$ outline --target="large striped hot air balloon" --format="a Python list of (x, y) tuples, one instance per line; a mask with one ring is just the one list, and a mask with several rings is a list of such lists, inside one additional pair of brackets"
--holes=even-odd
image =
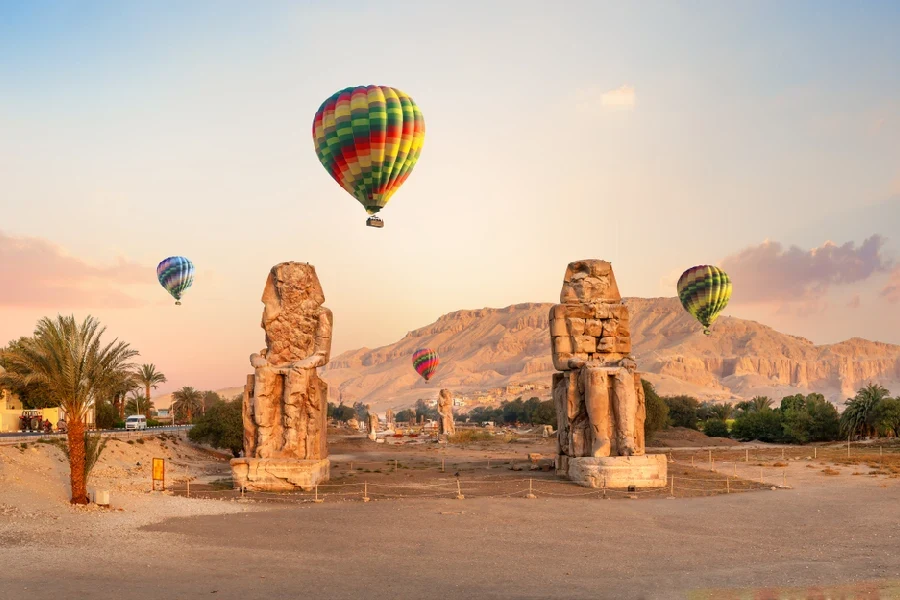
[(160, 283), (176, 300), (175, 305), (181, 305), (181, 298), (184, 292), (192, 285), (194, 276), (194, 264), (188, 259), (181, 256), (174, 256), (165, 259), (158, 264), (157, 269), (157, 275)]
[(698, 320), (704, 327), (703, 334), (710, 335), (709, 327), (714, 323), (719, 314), (726, 306), (730, 298), (732, 290), (732, 284), (728, 275), (716, 266), (706, 265), (693, 266), (684, 272), (679, 279), (677, 285), (678, 296), (684, 308)]
[(433, 376), (440, 362), (436, 351), (429, 348), (417, 349), (413, 354), (412, 359), (413, 366), (417, 373), (427, 381)]
[[(404, 92), (390, 87), (369, 85), (345, 88), (325, 100), (316, 113), (312, 129), (315, 148), (319, 160), (334, 180), (362, 204), (369, 215), (374, 215), (382, 209), (411, 173), (419, 157), (423, 145), (425, 130), (423, 115), (413, 100)], [(366, 223), (371, 226), (383, 227), (383, 220), (373, 216)]]

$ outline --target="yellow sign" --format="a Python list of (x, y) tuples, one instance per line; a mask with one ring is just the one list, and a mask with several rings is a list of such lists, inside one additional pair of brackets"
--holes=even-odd
[(161, 482), (164, 488), (164, 474), (165, 470), (164, 459), (158, 458), (152, 458), (152, 477), (153, 483), (155, 488), (157, 482)]

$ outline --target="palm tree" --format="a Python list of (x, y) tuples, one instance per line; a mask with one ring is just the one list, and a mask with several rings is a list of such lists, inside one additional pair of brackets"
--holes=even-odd
[(715, 405), (710, 408), (710, 412), (716, 416), (719, 420), (726, 421), (731, 418), (733, 414), (734, 406), (730, 403), (725, 402), (724, 404)]
[(110, 399), (117, 412), (118, 418), (125, 419), (126, 400), (126, 396), (130, 393), (140, 388), (141, 385), (137, 377), (137, 373), (132, 369), (120, 369), (111, 374), (110, 380), (105, 386), (104, 394), (106, 398)]
[(192, 418), (194, 411), (202, 407), (203, 394), (199, 391), (191, 387), (184, 387), (173, 394), (172, 410), (177, 414), (185, 414), (187, 422), (192, 422)]
[(146, 416), (152, 412), (155, 407), (153, 402), (147, 400), (145, 396), (136, 390), (130, 393), (127, 401), (124, 405), (125, 414), (129, 415), (135, 415), (142, 414)]
[(857, 435), (870, 436), (877, 432), (876, 416), (878, 407), (881, 401), (889, 397), (889, 390), (877, 384), (869, 384), (860, 389), (853, 399), (848, 399), (845, 403), (846, 408), (841, 416), (841, 432), (848, 437)]
[(770, 409), (773, 403), (773, 400), (765, 396), (757, 396), (751, 399), (752, 410), (757, 412), (761, 412), (767, 409)]
[(95, 318), (89, 316), (79, 324), (73, 316), (60, 316), (53, 320), (45, 317), (38, 322), (33, 338), (25, 338), (15, 348), (5, 350), (2, 357), (8, 368), (3, 378), (21, 385), (36, 383), (44, 385), (54, 403), (62, 409), (66, 416), (70, 466), (71, 502), (75, 504), (87, 504), (86, 479), (85, 416), (90, 406), (115, 372), (130, 367), (129, 359), (138, 354), (127, 343), (114, 340), (110, 344), (101, 345), (101, 338), (105, 330)]
[(138, 381), (144, 386), (148, 409), (144, 416), (148, 419), (150, 418), (149, 410), (151, 386), (155, 390), (159, 384), (168, 382), (166, 376), (162, 373), (157, 371), (155, 365), (151, 364), (142, 364), (137, 375)]

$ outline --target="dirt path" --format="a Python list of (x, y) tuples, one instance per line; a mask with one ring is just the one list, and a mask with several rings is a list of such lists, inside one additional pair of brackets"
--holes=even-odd
[[(844, 586), (836, 597), (871, 598), (900, 597), (900, 535), (897, 531), (900, 479), (885, 476), (853, 475), (861, 466), (820, 465), (818, 461), (795, 460), (782, 467), (767, 467), (773, 475), (787, 470), (791, 489), (673, 500), (641, 500), (485, 498), (447, 500), (419, 499), (273, 506), (239, 502), (185, 499), (124, 489), (117, 493), (122, 511), (61, 508), (57, 492), (24, 503), (23, 492), (41, 492), (32, 479), (57, 474), (62, 462), (39, 463), (36, 459), (49, 449), (4, 454), (7, 487), (0, 488), (0, 598), (134, 600), (144, 598), (209, 598), (250, 600), (312, 596), (319, 598), (499, 598), (734, 599), (740, 590), (770, 588), (761, 598), (817, 598), (812, 586)], [(487, 454), (497, 458), (524, 459), (523, 451), (543, 449), (545, 441), (478, 448), (398, 449), (348, 439), (333, 445), (338, 465), (355, 459), (387, 464), (394, 456), (432, 467), (441, 455), (460, 461)], [(167, 450), (194, 469), (203, 468), (199, 455), (167, 440), (167, 448), (123, 446), (107, 458), (110, 478), (143, 455)], [(17, 460), (44, 470), (24, 482)], [(220, 460), (207, 465), (211, 477), (223, 470)], [(4, 503), (14, 486), (16, 504)], [(751, 464), (737, 467), (751, 473), (760, 467)], [(832, 467), (841, 474), (825, 475), (821, 470)], [(736, 467), (719, 464), (724, 473)]]

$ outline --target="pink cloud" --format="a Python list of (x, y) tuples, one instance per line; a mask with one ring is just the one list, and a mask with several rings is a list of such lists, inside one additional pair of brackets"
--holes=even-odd
[(877, 233), (868, 238), (858, 247), (852, 241), (839, 246), (829, 241), (818, 247), (807, 251), (795, 246), (786, 249), (778, 242), (766, 241), (761, 244), (747, 248), (724, 259), (720, 265), (731, 277), (734, 282), (733, 300), (737, 302), (758, 303), (800, 304), (810, 309), (821, 306), (831, 286), (851, 284), (865, 280), (874, 275), (888, 271), (892, 265), (891, 260), (883, 254), (885, 239)]
[(120, 258), (111, 266), (97, 266), (67, 254), (61, 247), (40, 238), (17, 238), (0, 233), (0, 306), (52, 308), (56, 307), (77, 308), (85, 307), (128, 308), (143, 305), (144, 301), (135, 298), (121, 290), (120, 286), (152, 283), (155, 273), (151, 268)]
[(861, 305), (861, 298), (859, 294), (855, 294), (847, 304), (847, 308), (854, 309), (858, 309)]
[(900, 265), (899, 267), (894, 268), (888, 281), (880, 292), (881, 296), (885, 297), (889, 302), (894, 303), (900, 302)]

